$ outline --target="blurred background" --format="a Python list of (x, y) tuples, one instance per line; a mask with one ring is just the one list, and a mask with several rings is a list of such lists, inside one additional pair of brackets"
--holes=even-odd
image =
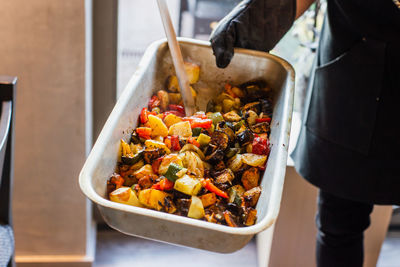
[[(13, 171), (2, 181), (0, 209), (10, 209), (0, 221), (0, 226), (11, 225), (15, 242), (12, 265), (23, 266), (256, 266), (314, 266), (315, 231), (314, 220), (317, 190), (302, 180), (293, 167), (293, 163), (289, 157), (280, 216), (275, 226), (257, 236), (244, 248), (232, 254), (220, 254), (176, 246), (124, 235), (108, 227), (97, 210), (84, 196), (79, 189), (78, 176), (83, 163), (116, 101), (135, 71), (147, 47), (154, 41), (165, 37), (156, 2), (147, 0), (0, 0), (0, 74), (18, 78), (14, 112), (15, 132), (10, 140), (14, 140), (14, 168), (10, 162), (5, 162)], [(318, 42), (318, 35), (326, 5), (323, 1), (315, 4), (297, 21), (292, 29), (271, 52), (289, 61), (296, 69), (296, 91), (290, 150), (295, 144), (300, 124), (304, 97)], [(178, 36), (207, 40), (212, 29), (240, 0), (167, 0), (168, 5)], [(400, 260), (400, 213), (397, 207), (384, 206), (373, 209), (372, 225), (366, 234), (366, 266), (398, 267)], [(3, 237), (0, 230), (0, 243), (11, 236)]]

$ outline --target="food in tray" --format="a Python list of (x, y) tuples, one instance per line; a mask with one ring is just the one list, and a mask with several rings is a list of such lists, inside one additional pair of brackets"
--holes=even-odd
[[(121, 158), (114, 173), (107, 182), (107, 195), (111, 201), (156, 210), (234, 227), (254, 225), (257, 217), (256, 205), (261, 193), (260, 180), (264, 172), (270, 148), (269, 142), (270, 124), (272, 116), (272, 94), (264, 81), (249, 82), (236, 86), (227, 83), (223, 91), (216, 99), (210, 100), (205, 111), (200, 111), (190, 116), (186, 116), (182, 102), (176, 77), (171, 75), (167, 80), (165, 90), (161, 90), (152, 96), (147, 107), (142, 109), (139, 119), (138, 127), (134, 130), (129, 141), (121, 140)], [(192, 84), (198, 82), (200, 67), (192, 63), (186, 63), (186, 69), (190, 74)], [(194, 97), (196, 92), (192, 89)]]

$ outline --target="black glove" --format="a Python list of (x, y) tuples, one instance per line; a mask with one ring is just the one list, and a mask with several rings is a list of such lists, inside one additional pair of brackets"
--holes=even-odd
[(276, 44), (291, 27), (295, 18), (296, 10), (296, 0), (243, 0), (225, 17), (219, 23), (212, 33), (210, 39), (214, 54), (216, 57), (216, 63), (219, 68), (225, 68), (229, 64), (234, 53), (233, 48), (238, 47), (264, 51), (270, 51)]

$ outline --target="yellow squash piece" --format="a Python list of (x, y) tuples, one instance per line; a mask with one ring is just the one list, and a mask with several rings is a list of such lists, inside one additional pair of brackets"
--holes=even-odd
[(166, 137), (168, 134), (168, 129), (166, 125), (164, 123), (161, 118), (158, 117), (153, 115), (149, 115), (148, 117), (148, 121), (146, 124), (146, 126), (152, 129), (152, 132), (151, 136), (154, 137), (159, 136)]
[(182, 122), (182, 119), (179, 117), (173, 114), (168, 114), (164, 119), (164, 121), (166, 125), (168, 128), (172, 126), (174, 124), (179, 123), (177, 122)]
[(204, 217), (205, 214), (204, 209), (202, 202), (199, 197), (193, 196), (192, 195), (191, 202), (188, 213), (188, 217), (196, 219), (200, 219)]
[(188, 121), (184, 121), (186, 122), (179, 122), (174, 124), (169, 128), (168, 135), (178, 135), (182, 137), (190, 137), (192, 136), (192, 132), (190, 124)]
[(166, 192), (154, 189), (144, 189), (146, 190), (141, 190), (139, 193), (139, 200), (141, 204), (147, 207), (157, 210), (165, 210), (169, 213), (174, 213), (176, 210), (176, 208), (171, 201), (166, 200), (167, 197), (170, 197), (170, 194), (166, 193)]
[(142, 206), (140, 203), (135, 191), (134, 191), (129, 187), (121, 187), (109, 193), (109, 197), (111, 201), (124, 204), (141, 207)]
[(165, 143), (158, 141), (154, 140), (150, 140), (150, 139), (145, 141), (145, 146), (151, 148), (157, 148), (165, 150), (165, 151), (167, 154), (171, 153), (170, 149), (165, 145)]
[(187, 75), (190, 84), (193, 84), (198, 82), (200, 73), (200, 66), (194, 63), (189, 62), (185, 62), (184, 65)]
[(176, 180), (174, 185), (174, 189), (188, 195), (197, 195), (200, 190), (201, 190), (202, 186), (200, 180), (189, 176), (190, 175), (184, 175), (184, 176)]

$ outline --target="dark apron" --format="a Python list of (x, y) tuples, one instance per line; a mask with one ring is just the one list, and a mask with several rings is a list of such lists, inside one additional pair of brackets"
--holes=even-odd
[(296, 148), (292, 155), (297, 171), (311, 183), (328, 192), (344, 198), (378, 204), (400, 204), (400, 11), (391, 0), (328, 0), (327, 16), (323, 27), (315, 69), (307, 96), (302, 128)]

